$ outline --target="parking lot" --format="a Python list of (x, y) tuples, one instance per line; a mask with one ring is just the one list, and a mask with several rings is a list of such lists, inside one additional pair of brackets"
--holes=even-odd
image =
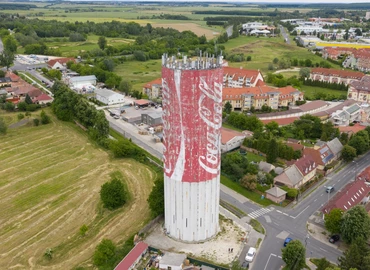
[(40, 55), (36, 55), (30, 54), (32, 55), (25, 55), (19, 54), (15, 56), (17, 62), (18, 62), (21, 64), (28, 65), (43, 64), (52, 59), (56, 59), (61, 57), (49, 56)]

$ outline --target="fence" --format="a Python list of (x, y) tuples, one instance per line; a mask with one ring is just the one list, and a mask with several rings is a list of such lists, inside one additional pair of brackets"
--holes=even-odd
[(138, 234), (140, 235), (145, 233), (147, 232), (155, 226), (159, 221), (159, 220), (163, 218), (163, 215), (160, 215), (158, 216), (152, 220), (145, 226), (140, 230)]

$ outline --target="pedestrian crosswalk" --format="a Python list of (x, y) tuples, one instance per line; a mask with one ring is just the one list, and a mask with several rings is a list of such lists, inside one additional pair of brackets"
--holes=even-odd
[(258, 216), (262, 216), (274, 210), (274, 208), (270, 207), (272, 208), (262, 208), (258, 210), (252, 212), (248, 214), (249, 217), (254, 218), (254, 219), (260, 217)]

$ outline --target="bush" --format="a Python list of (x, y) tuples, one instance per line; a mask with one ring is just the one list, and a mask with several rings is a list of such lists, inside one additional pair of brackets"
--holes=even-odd
[(105, 208), (108, 208), (109, 210), (113, 210), (118, 208), (124, 205), (127, 199), (127, 194), (124, 186), (121, 180), (115, 177), (110, 181), (102, 185), (101, 189), (100, 194), (101, 199)]
[(36, 119), (33, 119), (33, 122), (35, 126), (38, 126), (40, 124), (40, 120), (38, 118), (34, 118)]
[(18, 120), (21, 120), (25, 117), (24, 114), (20, 113), (17, 115)]

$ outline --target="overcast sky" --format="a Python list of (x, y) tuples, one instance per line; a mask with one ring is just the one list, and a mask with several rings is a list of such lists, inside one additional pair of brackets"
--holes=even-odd
[[(340, 3), (370, 3), (370, 0), (282, 0), (232, 0), (173, 0), (170, 2), (210, 2), (208, 1), (215, 2), (235, 2), (256, 3), (305, 3), (331, 3), (335, 4)], [(169, 2), (171, 0), (158, 0), (161, 1)], [(130, 0), (133, 1), (147, 1), (145, 0)], [(146, 0), (149, 1), (159, 1), (157, 0)], [(123, 0), (118, 0), (121, 1), (125, 1)]]

